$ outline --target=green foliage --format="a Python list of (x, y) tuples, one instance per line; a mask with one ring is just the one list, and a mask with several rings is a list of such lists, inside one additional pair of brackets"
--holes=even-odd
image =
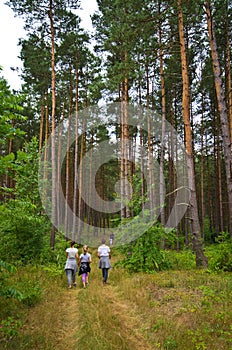
[[(0, 252), (2, 259), (9, 262), (13, 261), (18, 264), (32, 262), (41, 262), (41, 255), (45, 245), (45, 237), (46, 233), (49, 229), (50, 224), (46, 216), (40, 215), (42, 210), (38, 187), (38, 141), (34, 137), (29, 143), (25, 143), (23, 150), (18, 150), (16, 157), (12, 154), (0, 159), (5, 161), (5, 171), (11, 171), (14, 176), (15, 184), (15, 189), (11, 190), (14, 194), (14, 199), (10, 199), (0, 206)], [(4, 188), (5, 193), (8, 191)]]
[(1, 320), (0, 325), (0, 334), (3, 335), (4, 338), (9, 338), (17, 335), (20, 327), (22, 327), (22, 322), (12, 317), (7, 317), (7, 319)]
[[(33, 306), (39, 302), (42, 294), (42, 290), (39, 281), (34, 281), (31, 279), (31, 275), (22, 275), (25, 277), (20, 277), (20, 281), (14, 282), (17, 275), (17, 270), (14, 266), (3, 261), (0, 261), (0, 300), (4, 307), (1, 311), (2, 311), (0, 326), (0, 338), (2, 337), (7, 339), (16, 336), (18, 333), (19, 329), (22, 325), (22, 321), (10, 315), (11, 314), (10, 309), (7, 302), (3, 302), (9, 299), (11, 300), (10, 306), (15, 303), (13, 301), (26, 305), (28, 307)], [(5, 318), (5, 314), (9, 315)]]
[(171, 263), (172, 268), (176, 270), (188, 270), (195, 269), (196, 265), (196, 261), (195, 254), (189, 249), (184, 249), (180, 251), (170, 250), (165, 253), (168, 255), (168, 258)]
[(135, 241), (128, 245), (123, 248), (123, 252), (125, 256), (124, 260), (119, 264), (127, 269), (132, 272), (137, 272), (141, 271), (146, 272), (152, 272), (170, 268), (170, 261), (168, 260), (166, 252), (160, 249), (160, 241), (166, 237), (167, 241), (171, 235), (169, 234), (167, 235), (164, 229), (161, 226), (157, 225), (152, 227), (145, 233)]
[(24, 310), (34, 306), (40, 302), (43, 294), (43, 289), (40, 281), (38, 278), (37, 270), (31, 266), (24, 268), (16, 269), (13, 265), (0, 261), (0, 303), (1, 311), (0, 334), (0, 338), (8, 339), (17, 336), (21, 327), (23, 324), (23, 320)]
[(38, 186), (38, 141), (35, 137), (29, 142), (24, 144), (23, 150), (18, 150), (16, 154), (15, 153), (11, 153), (5, 156), (0, 157), (0, 174), (5, 175), (9, 175), (14, 179), (15, 183), (15, 188), (0, 187), (4, 197), (9, 193), (13, 193), (16, 198), (20, 197), (21, 200), (30, 201), (38, 206), (38, 212), (41, 208)]
[(41, 262), (43, 265), (43, 270), (47, 271), (50, 275), (55, 276), (59, 276), (63, 275), (66, 258), (65, 252), (66, 248), (70, 247), (70, 242), (66, 241), (62, 233), (57, 233), (56, 235), (55, 242), (55, 246), (53, 250), (51, 250), (49, 243), (50, 236), (46, 236), (45, 240), (46, 244), (45, 244), (41, 253)]
[(30, 142), (26, 142), (22, 150), (18, 150), (17, 153), (16, 159), (13, 165), (13, 169), (15, 174), (15, 180), (16, 184), (15, 189), (15, 195), (21, 199), (29, 200), (31, 203), (35, 204), (39, 212), (41, 209), (40, 198), (39, 194), (38, 185), (38, 165), (39, 159), (38, 161), (39, 156), (38, 151), (38, 140), (34, 137)]
[(32, 307), (36, 305), (40, 301), (43, 294), (41, 286), (39, 281), (32, 281), (29, 279), (24, 281), (24, 289), (22, 301), (27, 307)]
[(0, 206), (0, 254), (3, 260), (10, 262), (19, 263), (21, 262), (26, 263), (34, 261), (34, 262), (39, 261), (41, 252), (43, 248), (45, 234), (48, 228), (48, 223), (47, 219), (37, 214), (35, 206), (29, 202), (24, 202), (17, 200), (11, 200), (8, 204)]
[(194, 345), (196, 350), (207, 350), (207, 345), (206, 345), (202, 335), (201, 332), (202, 334), (201, 330), (190, 330), (189, 329), (188, 334), (191, 338), (191, 341)]
[(11, 286), (9, 286), (9, 279), (10, 275), (16, 272), (16, 268), (13, 266), (4, 262), (5, 261), (0, 261), (0, 297), (12, 298), (16, 299), (20, 301), (24, 298), (23, 297), (22, 293), (18, 290)]
[[(2, 149), (6, 149), (8, 141), (17, 138), (22, 138), (25, 134), (18, 126), (17, 122), (26, 119), (21, 114), (23, 109), (20, 105), (22, 104), (22, 97), (11, 92), (6, 80), (2, 77), (0, 77), (0, 144)], [(1, 66), (0, 71), (1, 73)]]
[(228, 233), (226, 233), (222, 232), (218, 237), (216, 240), (217, 244), (212, 245), (208, 247), (207, 252), (208, 257), (209, 255), (209, 267), (211, 270), (218, 271), (223, 270), (221, 271), (226, 271), (231, 272), (232, 270), (232, 239), (230, 238)]
[(207, 215), (204, 219), (204, 238), (205, 242), (212, 243), (213, 241), (213, 237), (215, 236), (215, 232), (212, 232), (212, 230), (210, 226), (210, 220), (208, 216)]
[(165, 340), (163, 345), (165, 350), (177, 349), (177, 342), (170, 336), (168, 336)]

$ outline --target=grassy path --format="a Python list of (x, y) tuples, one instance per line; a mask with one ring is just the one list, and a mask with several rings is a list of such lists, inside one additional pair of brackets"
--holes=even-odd
[[(68, 290), (66, 277), (63, 273), (62, 278), (56, 278), (52, 281), (46, 279), (46, 274), (41, 271), (41, 282), (47, 292), (40, 303), (29, 309), (26, 321), (18, 337), (13, 337), (6, 344), (0, 343), (0, 350), (79, 350), (83, 349), (94, 350), (186, 350), (232, 350), (232, 281), (230, 273), (211, 274), (207, 271), (199, 270), (183, 271), (165, 271), (153, 274), (130, 274), (118, 268), (113, 268), (109, 275), (109, 284), (103, 287), (101, 272), (97, 266), (98, 260), (93, 253), (92, 270), (90, 274), (90, 286), (84, 290), (81, 285), (81, 279), (78, 275), (78, 283), (76, 288)], [(114, 257), (112, 262), (112, 266), (118, 257)]]
[(142, 321), (132, 304), (127, 301), (122, 299), (118, 294), (117, 290), (120, 289), (120, 281), (119, 272), (110, 272), (109, 281), (108, 285), (102, 287), (101, 280), (101, 271), (94, 267), (91, 272), (90, 285), (87, 290), (81, 290), (78, 294), (79, 313), (80, 323), (80, 327), (77, 333), (77, 343), (80, 347), (84, 346), (90, 350), (133, 350), (138, 349), (145, 350), (153, 349), (144, 338), (141, 331), (142, 325)]
[(122, 299), (119, 294), (120, 286), (120, 282), (122, 278), (120, 271), (110, 271), (109, 278), (109, 284), (102, 286), (101, 270), (98, 269), (96, 260), (95, 258), (90, 275), (90, 286), (86, 289), (82, 289), (80, 277), (78, 277), (77, 287), (70, 290), (67, 289), (65, 275), (62, 280), (62, 286), (53, 285), (47, 297), (46, 301), (31, 309), (26, 323), (23, 330), (22, 342), (17, 347), (18, 349), (43, 350), (76, 350), (80, 349), (97, 350), (134, 350), (138, 349), (143, 350), (155, 350), (147, 342), (143, 335), (141, 330), (143, 322), (139, 314), (132, 303)]

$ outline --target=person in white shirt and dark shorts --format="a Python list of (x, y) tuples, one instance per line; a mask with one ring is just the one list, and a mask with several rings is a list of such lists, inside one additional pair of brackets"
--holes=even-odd
[(106, 241), (103, 237), (102, 242), (102, 243), (98, 248), (98, 253), (99, 263), (98, 267), (102, 270), (103, 284), (104, 286), (107, 282), (108, 276), (108, 271), (111, 267), (110, 261), (111, 255), (110, 249), (106, 244), (105, 245)]

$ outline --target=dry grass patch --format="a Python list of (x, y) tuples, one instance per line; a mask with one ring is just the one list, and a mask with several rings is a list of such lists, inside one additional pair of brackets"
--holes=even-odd
[(221, 349), (227, 350), (232, 349), (232, 298), (232, 283), (229, 274), (210, 274), (205, 271), (197, 271), (174, 271), (162, 272), (152, 275), (138, 274), (126, 277), (122, 284), (116, 288), (118, 296), (125, 301), (127, 300), (144, 321), (140, 330), (150, 343), (157, 348), (164, 349), (216, 350)]

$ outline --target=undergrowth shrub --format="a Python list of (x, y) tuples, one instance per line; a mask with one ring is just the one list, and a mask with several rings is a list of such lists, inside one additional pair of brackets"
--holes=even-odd
[(0, 207), (0, 253), (2, 260), (9, 262), (13, 261), (18, 263), (23, 262), (23, 263), (36, 262), (40, 260), (41, 253), (44, 246), (44, 238), (49, 226), (48, 220), (44, 217), (38, 214), (34, 205), (29, 202), (24, 202), (17, 200), (13, 200)]
[(209, 268), (214, 271), (223, 271), (232, 272), (232, 240), (229, 235), (230, 234), (222, 232), (217, 238), (216, 240), (216, 244), (210, 245), (207, 249), (207, 253), (209, 260)]
[(191, 249), (182, 249), (184, 250), (176, 251), (174, 250), (166, 251), (166, 253), (173, 269), (178, 270), (190, 270), (195, 268), (196, 266), (196, 259), (195, 255)]
[(20, 313), (25, 309), (25, 304), (27, 308), (36, 305), (40, 301), (42, 293), (42, 289), (40, 285), (38, 280), (31, 279), (31, 274), (25, 274), (23, 270), (19, 272), (17, 268), (10, 264), (0, 260), (0, 307), (1, 311), (0, 328), (0, 339), (7, 339), (16, 336), (22, 324)]
[(158, 271), (170, 268), (171, 264), (165, 251), (160, 248), (160, 242), (166, 240), (164, 241), (172, 240), (173, 236), (169, 233), (167, 234), (163, 228), (158, 225), (152, 227), (135, 241), (127, 245), (123, 246), (122, 251), (125, 257), (118, 265), (122, 266), (130, 271), (135, 272), (151, 272)]
[(16, 299), (20, 301), (23, 299), (23, 296), (21, 292), (9, 284), (10, 276), (14, 273), (16, 272), (16, 268), (12, 265), (8, 264), (3, 261), (0, 261), (0, 297), (10, 298), (11, 297)]

